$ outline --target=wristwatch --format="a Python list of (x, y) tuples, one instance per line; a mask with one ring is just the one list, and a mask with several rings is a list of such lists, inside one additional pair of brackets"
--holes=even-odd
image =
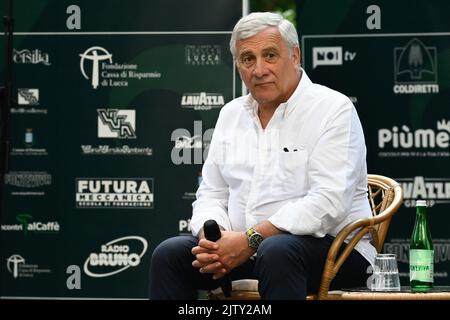
[(259, 246), (264, 239), (262, 235), (257, 232), (256, 231), (253, 227), (250, 227), (246, 232), (246, 233), (248, 240), (248, 245), (256, 250), (257, 250)]

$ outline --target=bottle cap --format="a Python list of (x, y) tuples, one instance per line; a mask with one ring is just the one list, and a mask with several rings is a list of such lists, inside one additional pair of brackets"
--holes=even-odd
[(425, 200), (417, 200), (416, 203), (416, 207), (418, 206), (427, 207), (427, 201)]

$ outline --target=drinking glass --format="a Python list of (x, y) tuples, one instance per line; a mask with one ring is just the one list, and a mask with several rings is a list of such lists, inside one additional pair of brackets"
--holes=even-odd
[(369, 288), (373, 291), (400, 291), (400, 282), (396, 256), (395, 254), (376, 254), (375, 261), (373, 273)]

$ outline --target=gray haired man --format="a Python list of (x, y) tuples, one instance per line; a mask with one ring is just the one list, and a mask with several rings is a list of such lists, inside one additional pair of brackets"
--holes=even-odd
[[(203, 181), (198, 190), (191, 221), (193, 236), (175, 237), (164, 241), (154, 251), (151, 264), (150, 299), (195, 299), (198, 289), (213, 289), (218, 287), (224, 277), (233, 279), (252, 278), (259, 280), (259, 291), (262, 299), (305, 299), (308, 292), (317, 292), (328, 249), (336, 234), (350, 221), (371, 216), (367, 195), (366, 150), (362, 128), (354, 106), (347, 97), (326, 87), (312, 83), (300, 65), (301, 52), (295, 27), (279, 15), (272, 13), (252, 13), (238, 21), (232, 33), (230, 48), (240, 75), (251, 94), (233, 100), (223, 107), (217, 121), (208, 156), (202, 170)], [(377, 252), (367, 239), (362, 239), (351, 253), (333, 282), (331, 287), (352, 287), (365, 285), (367, 268)], [(204, 221), (214, 219), (221, 228), (221, 237), (216, 243), (205, 239), (202, 228)]]

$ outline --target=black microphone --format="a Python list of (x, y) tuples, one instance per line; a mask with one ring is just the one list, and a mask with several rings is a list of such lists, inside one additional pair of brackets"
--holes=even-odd
[[(219, 226), (215, 220), (207, 220), (204, 224), (203, 229), (205, 237), (207, 240), (215, 242), (221, 238), (221, 231), (219, 227)], [(225, 297), (231, 297), (231, 293), (232, 289), (231, 278), (230, 280), (229, 275), (227, 275), (222, 278), (221, 284), (221, 288), (223, 292)]]

